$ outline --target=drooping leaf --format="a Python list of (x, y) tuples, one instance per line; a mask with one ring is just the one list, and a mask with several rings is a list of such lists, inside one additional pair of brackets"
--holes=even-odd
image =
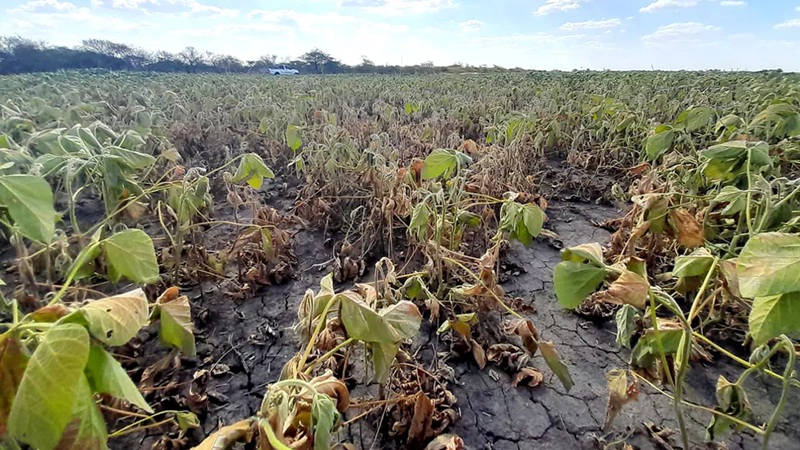
[(541, 233), (542, 227), (546, 217), (544, 212), (537, 206), (532, 204), (528, 204), (523, 206), (522, 216), (523, 222), (529, 234), (534, 237), (538, 236)]
[(389, 378), (391, 366), (399, 349), (400, 344), (383, 344), (373, 343), (371, 345), (373, 368), (375, 372), (375, 378), (378, 383), (383, 384), (387, 382)]
[[(381, 344), (395, 344), (416, 334), (421, 320), (421, 315), (413, 303), (406, 301), (401, 301), (379, 314), (370, 308), (357, 294), (348, 291), (337, 295), (341, 303), (341, 311), (340, 318), (346, 329), (349, 337), (363, 341)], [(410, 334), (416, 325), (416, 331)]]
[(671, 148), (674, 140), (675, 134), (674, 130), (670, 129), (655, 133), (647, 137), (645, 141), (645, 151), (649, 160), (653, 161), (659, 158), (664, 153)]
[(470, 164), (473, 160), (468, 156), (458, 151), (441, 149), (435, 149), (424, 160), (421, 176), (424, 180), (434, 179), (439, 177), (448, 178), (460, 167), (464, 167)]
[(636, 367), (645, 368), (651, 367), (660, 356), (660, 352), (661, 348), (658, 341), (660, 334), (661, 344), (666, 355), (675, 354), (678, 350), (684, 330), (678, 329), (659, 329), (658, 333), (655, 329), (650, 329), (642, 336), (634, 347), (631, 353), (631, 364)]
[(252, 440), (253, 434), (253, 424), (256, 418), (249, 418), (230, 425), (222, 427), (217, 431), (209, 436), (192, 450), (229, 450), (238, 442), (243, 442), (248, 443)]
[(625, 270), (609, 287), (606, 291), (601, 294), (604, 301), (616, 304), (629, 305), (633, 306), (639, 309), (644, 309), (647, 303), (649, 296), (649, 282), (641, 276), (631, 271)]
[(242, 156), (236, 172), (232, 178), (232, 183), (240, 183), (244, 181), (254, 189), (260, 189), (263, 183), (264, 178), (273, 179), (274, 175), (273, 171), (267, 166), (259, 155), (254, 153), (249, 153)]
[(589, 262), (597, 267), (604, 267), (602, 247), (599, 243), (588, 243), (565, 249), (561, 251), (562, 259), (564, 261), (571, 261), (580, 263), (585, 262)]
[(746, 192), (741, 190), (734, 186), (724, 186), (714, 199), (714, 203), (727, 203), (727, 204), (720, 213), (724, 216), (730, 216), (742, 211), (746, 208), (746, 200), (747, 196)]
[(432, 431), (431, 427), (433, 416), (435, 410), (433, 402), (424, 392), (420, 391), (416, 395), (414, 410), (409, 429), (407, 443), (413, 445), (421, 442), (428, 438)]
[(111, 346), (120, 346), (125, 344), (133, 338), (148, 322), (149, 311), (146, 296), (142, 289), (137, 289), (126, 293), (115, 296), (93, 301), (83, 306), (80, 310), (84, 315), (89, 325), (89, 330), (95, 338)]
[(93, 394), (86, 377), (82, 376), (77, 385), (71, 420), (67, 425), (55, 449), (60, 450), (107, 450), (107, 433), (105, 421), (98, 407), (95, 403)]
[(554, 284), (556, 295), (560, 303), (564, 308), (573, 309), (577, 307), (591, 294), (596, 291), (605, 278), (606, 274), (606, 269), (597, 266), (570, 261), (562, 261), (554, 268)]
[(662, 196), (650, 196), (645, 203), (644, 218), (648, 225), (648, 230), (655, 234), (659, 234), (663, 232), (666, 226), (667, 212), (669, 205), (669, 198)]
[(422, 202), (415, 206), (412, 212), (411, 221), (408, 227), (408, 232), (420, 240), (426, 239), (428, 230), (428, 226), (430, 215), (430, 210), (426, 203)]
[(8, 416), (11, 410), (13, 401), (16, 395), (24, 373), (29, 357), (23, 348), (17, 336), (10, 333), (0, 335), (0, 436), (6, 435), (7, 431)]
[(550, 368), (559, 379), (566, 390), (569, 391), (574, 385), (574, 383), (567, 367), (562, 361), (552, 342), (539, 342), (539, 349), (546, 362)]
[(332, 432), (339, 418), (339, 414), (336, 408), (336, 404), (329, 396), (322, 394), (318, 394), (314, 396), (312, 406), (312, 421), (314, 429), (314, 450), (328, 450), (332, 447), (330, 442)]
[(782, 334), (792, 333), (800, 331), (800, 292), (789, 293), (755, 298), (752, 307), (749, 318), (749, 332), (756, 345), (762, 345)]
[(298, 127), (294, 125), (289, 125), (286, 130), (285, 134), (287, 145), (294, 153), (301, 147), (302, 143)]
[(19, 174), (21, 175), (6, 175), (0, 176), (0, 204), (8, 209), (8, 213), (21, 234), (30, 239), (44, 243), (50, 243), (53, 237), (57, 215), (53, 206), (53, 195), (49, 183), (43, 178), (37, 176)]
[[(720, 376), (717, 383), (716, 390), (716, 394), (718, 405), (715, 409), (728, 415), (743, 420), (748, 420), (751, 413), (750, 404), (746, 392), (744, 388), (734, 383), (729, 382), (724, 376)], [(718, 439), (723, 433), (732, 428), (740, 429), (740, 425), (726, 417), (714, 414), (707, 428), (707, 438), (710, 440)]]
[(710, 268), (714, 261), (714, 257), (706, 248), (700, 248), (688, 255), (676, 257), (673, 271), (673, 275), (677, 277), (686, 277), (705, 276)]
[(110, 146), (105, 149), (107, 153), (116, 157), (126, 166), (134, 170), (139, 170), (151, 167), (156, 162), (156, 158), (149, 154), (114, 146)]
[(685, 124), (687, 131), (697, 131), (708, 127), (712, 121), (715, 113), (714, 110), (708, 107), (694, 107), (688, 111)]
[(737, 270), (739, 277), (739, 288), (742, 296), (750, 298), (771, 296), (786, 293), (800, 291), (800, 235), (784, 233), (761, 233), (750, 239), (743, 249), (738, 259)]
[(635, 377), (629, 382), (628, 372), (620, 369), (613, 369), (606, 376), (608, 384), (609, 398), (607, 405), (606, 417), (605, 421), (604, 428), (610, 426), (616, 416), (621, 410), (624, 405), (632, 401), (637, 401), (639, 390)]
[(88, 361), (85, 369), (85, 373), (93, 392), (108, 394), (131, 403), (149, 413), (153, 412), (141, 394), (138, 388), (130, 378), (119, 362), (99, 345), (92, 344), (90, 350)]
[(8, 421), (8, 430), (13, 437), (40, 450), (53, 450), (58, 443), (65, 429), (72, 419), (75, 403), (76, 395), (80, 389), (78, 385), (84, 379), (83, 370), (88, 359), (89, 349), (89, 334), (82, 326), (75, 324), (60, 324), (52, 327), (43, 337), (30, 359), (16, 395)]
[(196, 352), (195, 341), (189, 301), (185, 295), (169, 302), (158, 304), (160, 318), (159, 335), (162, 342), (178, 349), (188, 356), (194, 356)]
[(153, 283), (159, 280), (159, 269), (152, 240), (145, 232), (139, 229), (130, 229), (115, 234), (102, 242), (102, 246), (111, 268), (109, 275), (111, 281), (116, 282), (123, 277), (135, 282), (144, 283)]
[(638, 314), (637, 309), (630, 305), (623, 305), (617, 312), (615, 316), (615, 320), (617, 328), (616, 339), (617, 345), (624, 348), (630, 348), (630, 341), (634, 332), (636, 329), (636, 318)]

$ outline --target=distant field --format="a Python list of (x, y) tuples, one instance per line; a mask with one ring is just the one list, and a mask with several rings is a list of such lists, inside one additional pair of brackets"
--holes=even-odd
[(668, 448), (722, 442), (729, 448), (793, 448), (800, 434), (796, 426), (799, 383), (793, 371), (800, 317), (800, 76), (779, 73), (671, 72), (549, 72), (408, 76), (313, 76), (64, 73), (0, 77), (0, 221), (5, 302), (0, 302), (0, 429), (1, 443), (42, 448), (230, 448), (220, 442), (249, 441), (261, 449), (394, 448)]

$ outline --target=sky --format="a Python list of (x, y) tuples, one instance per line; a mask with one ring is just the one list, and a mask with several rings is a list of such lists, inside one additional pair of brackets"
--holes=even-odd
[(365, 56), (377, 64), (460, 63), (549, 70), (596, 69), (626, 70), (637, 69), (698, 69), (753, 70), (780, 68), (786, 71), (800, 71), (800, 0), (378, 0), (263, 0), (243, 1), (197, 0), (0, 0), (1, 34), (44, 40), (55, 45), (75, 46), (85, 39), (98, 38), (135, 45), (150, 50), (177, 52), (190, 45), (200, 50), (233, 55), (245, 61), (276, 54), (281, 59), (290, 60), (315, 47), (348, 64), (358, 64)]

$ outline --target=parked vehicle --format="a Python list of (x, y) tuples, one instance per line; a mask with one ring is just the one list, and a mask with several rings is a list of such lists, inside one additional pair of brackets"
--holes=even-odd
[(299, 71), (288, 66), (284, 65), (281, 65), (275, 68), (268, 68), (269, 73), (272, 75), (295, 75), (299, 74)]

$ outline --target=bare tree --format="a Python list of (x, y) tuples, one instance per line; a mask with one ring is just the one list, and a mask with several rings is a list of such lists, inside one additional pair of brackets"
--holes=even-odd
[(197, 66), (205, 62), (205, 58), (203, 54), (194, 47), (190, 46), (184, 49), (183, 51), (178, 54), (179, 59), (187, 65), (193, 72), (196, 70)]

